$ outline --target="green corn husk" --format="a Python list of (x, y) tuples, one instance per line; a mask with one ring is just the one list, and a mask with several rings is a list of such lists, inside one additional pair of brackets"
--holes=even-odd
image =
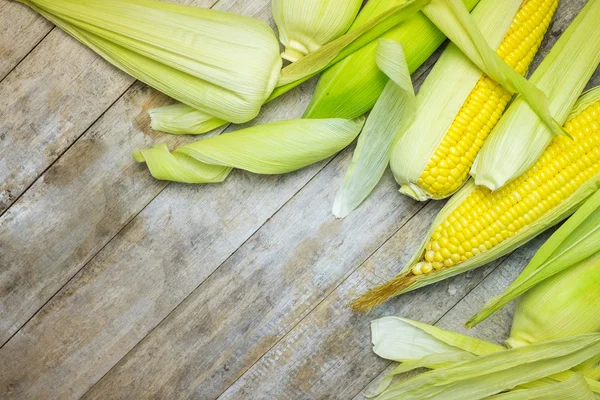
[[(381, 69), (390, 79), (385, 89), (368, 118), (358, 141), (357, 146), (341, 187), (338, 191), (334, 202), (333, 213), (337, 218), (344, 218), (354, 209), (359, 206), (375, 187), (383, 175), (388, 164), (392, 148), (396, 140), (396, 129), (401, 124), (410, 124), (416, 109), (415, 95), (402, 47), (399, 43), (385, 39), (380, 39), (376, 56), (376, 62)], [(388, 114), (391, 118), (381, 118)]]
[(136, 78), (177, 100), (215, 118), (238, 123), (246, 122), (257, 115), (262, 105), (272, 92), (279, 78), (282, 64), (277, 39), (269, 26), (255, 19), (230, 13), (151, 0), (104, 0), (100, 1), (70, 0), (20, 0), (24, 3), (88, 46), (108, 61)]
[[(586, 273), (587, 269), (600, 268), (600, 191), (598, 191), (578, 209), (576, 213), (567, 220), (538, 251), (535, 256), (519, 276), (505, 292), (489, 301), (481, 311), (467, 322), (467, 327), (473, 327), (485, 319), (508, 303), (537, 285), (552, 285), (550, 278), (561, 279), (558, 275), (577, 263), (588, 259), (585, 264), (589, 267), (580, 266), (581, 274)], [(597, 277), (589, 276), (582, 278), (582, 284), (581, 290), (584, 294), (587, 290), (595, 290), (593, 285), (600, 283), (600, 273)], [(588, 321), (600, 331), (600, 319), (596, 320), (590, 316), (580, 316), (583, 320)], [(574, 277), (569, 280), (577, 280), (579, 275), (574, 271)], [(567, 306), (574, 303), (569, 301), (565, 303)], [(598, 298), (597, 306), (600, 306), (600, 298)], [(559, 293), (558, 297), (563, 298)], [(574, 295), (582, 294), (578, 292)]]
[(579, 372), (568, 380), (544, 386), (538, 388), (517, 390), (489, 397), (490, 400), (537, 400), (542, 399), (565, 400), (595, 400), (596, 398), (585, 379)]
[(417, 400), (428, 399), (461, 400), (466, 398), (477, 400), (514, 388), (521, 385), (563, 372), (600, 354), (600, 332), (549, 341), (481, 356), (424, 373), (388, 388), (377, 398), (381, 400), (390, 399)]
[(354, 21), (362, 5), (362, 0), (272, 0), (272, 13), (279, 30), (280, 41), (286, 47), (282, 57), (288, 61), (295, 62), (345, 33)]
[[(452, 267), (417, 276), (411, 273), (412, 268), (419, 263), (424, 253), (426, 246), (438, 225), (444, 221), (474, 190), (478, 190), (472, 179), (449, 200), (434, 221), (430, 230), (417, 250), (413, 257), (395, 278), (369, 291), (354, 302), (353, 307), (358, 310), (366, 310), (385, 301), (391, 297), (399, 295), (434, 283), (479, 267), (499, 258), (526, 243), (542, 232), (560, 222), (572, 214), (591, 196), (600, 188), (600, 174), (596, 174), (585, 182), (570, 196), (552, 209), (535, 222), (522, 229), (509, 239), (505, 240), (492, 248)], [(600, 86), (582, 95), (574, 108), (574, 112), (568, 119), (574, 118), (584, 109), (600, 101)]]
[(179, 103), (167, 106), (154, 108), (149, 111), (149, 115), (151, 119), (151, 129), (158, 131), (167, 132), (173, 134), (203, 134), (227, 124), (228, 122), (205, 114), (184, 104)]
[(351, 143), (359, 133), (364, 123), (364, 117), (352, 120), (337, 119), (315, 120), (292, 120), (276, 122), (244, 129), (203, 140), (177, 148), (174, 152), (170, 153), (166, 145), (159, 145), (151, 149), (136, 151), (133, 157), (139, 162), (146, 162), (151, 174), (157, 179), (188, 183), (211, 183), (222, 182), (229, 174), (233, 168), (243, 169), (258, 174), (280, 174), (293, 171), (330, 157)]
[[(383, 91), (388, 81), (387, 77), (378, 67), (375, 61), (377, 46), (373, 41), (325, 71), (321, 77), (312, 100), (305, 114), (306, 118), (322, 118), (326, 117), (353, 118), (364, 114), (372, 108)], [(425, 15), (420, 13), (398, 25), (381, 36), (381, 38), (395, 41), (402, 44), (410, 72), (414, 72), (444, 41), (445, 37)], [(356, 29), (392, 7), (402, 4), (402, 0), (370, 0), (359, 14), (349, 31)], [(464, 0), (466, 6), (470, 11), (477, 4), (479, 0)]]
[[(600, 16), (600, 0), (590, 0), (555, 45), (552, 51), (532, 76), (531, 82), (548, 95), (552, 115), (561, 123), (565, 121), (575, 101), (600, 63), (600, 31), (597, 26)], [(533, 113), (522, 97), (517, 97), (509, 107), (484, 144), (472, 168), (471, 175), (475, 177), (476, 184), (485, 186), (492, 190), (497, 190), (525, 172), (534, 164), (554, 137)]]

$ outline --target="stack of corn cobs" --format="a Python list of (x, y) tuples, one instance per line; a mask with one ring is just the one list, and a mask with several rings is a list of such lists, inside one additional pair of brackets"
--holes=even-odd
[[(145, 162), (154, 178), (187, 183), (221, 183), (235, 167), (259, 174), (279, 174), (296, 170), (334, 155), (358, 138), (355, 152), (332, 206), (337, 218), (346, 217), (368, 197), (389, 165), (402, 193), (419, 201), (450, 198), (412, 259), (394, 279), (370, 290), (353, 303), (355, 310), (368, 310), (392, 297), (486, 264), (508, 253), (550, 227), (573, 215), (545, 244), (515, 282), (467, 323), (473, 326), (521, 295), (506, 348), (409, 320), (389, 317), (372, 322), (374, 351), (382, 357), (402, 362), (383, 382), (377, 394), (382, 398), (421, 399), (539, 399), (592, 399), (600, 396), (600, 290), (600, 131), (600, 87), (581, 94), (600, 62), (600, 0), (589, 0), (529, 79), (524, 78), (548, 28), (560, 0), (368, 0), (364, 6), (362, 0), (272, 0), (272, 10), (284, 51), (271, 28), (259, 20), (230, 13), (151, 0), (20, 0), (127, 73), (175, 99), (178, 103), (149, 111), (153, 129), (173, 134), (203, 134), (230, 123), (244, 123), (256, 117), (262, 106), (321, 72), (316, 91), (303, 118), (254, 126), (201, 140), (170, 151), (165, 145), (134, 151), (135, 160)], [(415, 96), (410, 76), (448, 37), (450, 42)], [(396, 374), (424, 366), (433, 370), (399, 383), (392, 383)]]

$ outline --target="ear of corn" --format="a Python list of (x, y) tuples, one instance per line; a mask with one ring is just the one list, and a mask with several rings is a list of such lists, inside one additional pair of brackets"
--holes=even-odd
[(277, 83), (282, 63), (277, 40), (269, 26), (255, 19), (229, 13), (150, 0), (106, 0), (94, 2), (79, 0), (21, 0), (26, 4), (95, 51), (108, 61), (133, 76), (179, 101), (216, 118), (239, 123), (247, 121), (255, 117)]
[(545, 93), (518, 73), (499, 57), (494, 50), (490, 48), (481, 32), (464, 6), (459, 0), (432, 0), (423, 10), (426, 16), (434, 22), (470, 60), (495, 81), (511, 93), (519, 93), (542, 123), (544, 127), (554, 134), (559, 135), (567, 134), (553, 117)]
[(315, 51), (325, 44), (337, 38), (346, 32), (356, 17), (362, 4), (362, 0), (272, 0), (272, 13), (279, 30), (280, 41), (286, 47), (282, 57), (292, 62), (298, 61), (309, 53)]
[[(401, 137), (394, 149), (391, 161), (391, 168), (402, 192), (418, 200), (446, 198), (460, 188), (466, 180), (475, 157), (487, 136), (500, 117), (511, 98), (510, 93), (480, 71), (454, 44), (450, 44), (425, 80), (417, 96), (418, 107), (414, 122)], [(525, 74), (539, 47), (559, 0), (517, 0), (506, 2), (500, 8), (495, 0), (482, 0), (471, 13), (488, 43), (513, 68), (521, 75)]]
[(565, 136), (556, 137), (537, 163), (524, 175), (500, 190), (491, 193), (487, 188), (477, 187), (471, 181), (451, 198), (435, 220), (431, 230), (413, 258), (395, 279), (369, 291), (353, 304), (356, 309), (365, 310), (383, 302), (391, 297), (447, 278), (485, 264), (513, 250), (571, 214), (600, 187), (600, 88), (596, 88), (581, 98), (577, 110), (584, 109), (564, 126), (573, 137), (573, 141)]
[[(402, 47), (399, 43), (385, 39), (380, 39), (376, 59), (378, 66), (391, 78), (367, 120), (364, 128), (359, 137), (356, 149), (346, 175), (334, 201), (333, 214), (339, 218), (345, 217), (354, 209), (359, 206), (375, 187), (383, 175), (388, 164), (392, 147), (395, 142), (397, 130), (400, 124), (409, 124), (416, 109), (416, 103), (410, 75)], [(391, 118), (382, 118), (389, 115)]]
[(593, 400), (596, 398), (582, 374), (578, 373), (573, 375), (569, 380), (531, 389), (525, 389), (517, 390), (489, 397), (490, 400), (533, 400), (544, 399), (567, 400)]
[(438, 398), (446, 400), (481, 399), (508, 390), (525, 383), (535, 381), (567, 370), (600, 354), (600, 334), (594, 333), (549, 341), (481, 356), (445, 367), (423, 373), (389, 388), (380, 395), (377, 399), (413, 399)]
[[(531, 81), (548, 95), (552, 114), (560, 123), (565, 120), (576, 98), (582, 90), (600, 62), (600, 31), (597, 26), (600, 19), (600, 0), (590, 0), (555, 45), (551, 52), (532, 76)], [(510, 106), (483, 146), (472, 170), (477, 184), (486, 186), (492, 190), (497, 190), (524, 173), (533, 165), (554, 138), (533, 114), (522, 98), (518, 97)]]
[[(538, 251), (535, 256), (519, 276), (505, 292), (491, 300), (486, 305), (479, 313), (468, 321), (467, 326), (471, 327), (477, 324), (508, 303), (537, 285), (594, 255), (588, 262), (600, 270), (600, 210), (600, 191), (598, 191), (578, 209), (576, 213), (567, 220)], [(582, 280), (581, 285), (590, 283), (589, 290), (596, 290), (590, 282), (599, 283), (600, 273), (597, 278), (590, 277)], [(575, 292), (573, 296), (586, 292), (587, 287), (583, 287)], [(595, 320), (592, 318), (585, 319), (591, 322)], [(600, 319), (597, 326), (600, 331)], [(584, 267), (578, 268), (585, 272)], [(571, 300), (567, 304), (574, 304)]]
[[(305, 114), (306, 118), (354, 118), (364, 114), (372, 108), (383, 91), (388, 81), (387, 77), (377, 66), (375, 60), (377, 45), (373, 42), (366, 45), (328, 69), (322, 74), (312, 100)], [(381, 38), (395, 41), (402, 44), (410, 72), (414, 72), (442, 43), (445, 37), (428, 18), (420, 12), (409, 19), (402, 22), (382, 35)], [(351, 27), (350, 32), (357, 29), (393, 7), (402, 4), (403, 0), (369, 0)], [(470, 10), (477, 4), (478, 0), (464, 0), (466, 7)]]
[(257, 174), (280, 174), (293, 171), (330, 157), (351, 143), (359, 133), (364, 123), (364, 117), (353, 120), (334, 119), (320, 120), (290, 120), (255, 126), (203, 140), (177, 148), (174, 152), (170, 153), (165, 145), (159, 145), (151, 149), (136, 151), (133, 157), (139, 162), (145, 162), (153, 176), (157, 179), (189, 183), (210, 183), (223, 181), (233, 168), (243, 169)]

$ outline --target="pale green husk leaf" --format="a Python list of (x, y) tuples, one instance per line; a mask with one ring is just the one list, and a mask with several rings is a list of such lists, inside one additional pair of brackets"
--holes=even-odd
[(282, 57), (292, 62), (297, 61), (308, 54), (317, 50), (322, 46), (344, 34), (354, 21), (362, 5), (363, 0), (272, 0), (272, 13), (278, 28), (280, 41), (286, 47)]
[[(600, 1), (593, 0), (588, 2), (554, 46), (552, 50), (532, 76), (530, 81), (547, 94), (550, 101), (550, 110), (557, 122), (564, 123), (575, 102), (600, 62), (600, 30), (597, 25), (600, 20)], [(537, 160), (549, 144), (553, 137), (533, 113), (522, 97), (517, 97), (509, 107), (484, 144), (471, 171), (478, 185), (483, 185), (493, 190), (499, 189), (528, 170)]]
[[(417, 113), (414, 121), (400, 138), (393, 151), (390, 164), (396, 180), (401, 186), (401, 192), (421, 201), (428, 200), (431, 196), (420, 188), (417, 183), (433, 153), (445, 136), (462, 106), (483, 74), (452, 42), (446, 49), (422, 85), (417, 95)], [(471, 15), (490, 47), (497, 48), (501, 43), (522, 3), (522, 0), (509, 0), (499, 7), (496, 0), (481, 0)]]
[[(377, 66), (375, 60), (377, 46), (375, 40), (337, 63), (323, 72), (311, 102), (305, 113), (306, 118), (354, 118), (364, 114), (372, 108), (384, 89), (388, 81), (387, 77)], [(412, 17), (400, 23), (383, 34), (380, 38), (393, 40), (402, 44), (406, 58), (409, 70), (412, 74), (441, 45), (445, 38), (443, 34), (422, 12), (418, 12)], [(359, 14), (350, 30), (355, 30), (384, 12), (402, 3), (402, 0), (369, 0)], [(477, 4), (478, 0), (465, 0), (464, 4), (470, 11)]]
[(184, 104), (179, 103), (167, 106), (151, 109), (149, 113), (151, 120), (151, 127), (155, 130), (175, 134), (203, 134), (227, 124), (228, 122), (211, 116)]
[(275, 86), (280, 74), (282, 63), (277, 39), (269, 26), (256, 19), (230, 13), (151, 0), (105, 0), (101, 1), (67, 0), (21, 0), (26, 4), (95, 51), (108, 61), (138, 79), (179, 101), (216, 118), (238, 123), (245, 122), (255, 117)]
[(600, 252), (592, 257), (547, 279), (530, 290), (520, 299), (514, 314), (510, 338), (505, 342), (511, 347), (517, 347), (536, 342), (591, 332), (600, 332), (600, 292), (598, 288), (600, 284)]
[(151, 149), (135, 151), (134, 158), (140, 162), (146, 162), (151, 173), (157, 179), (189, 183), (204, 183), (219, 182), (225, 179), (233, 167), (259, 174), (281, 174), (299, 169), (332, 156), (351, 143), (359, 133), (364, 123), (364, 117), (353, 120), (336, 119), (316, 120), (288, 120), (255, 126), (192, 143), (178, 148), (171, 154), (164, 144)]
[(516, 390), (509, 392), (489, 397), (490, 400), (537, 400), (542, 399), (565, 400), (594, 400), (595, 396), (583, 375), (578, 373), (573, 375), (569, 380), (548, 385), (537, 388)]
[[(572, 267), (600, 251), (600, 191), (598, 191), (580, 207), (578, 211), (565, 222), (539, 250), (531, 261), (515, 281), (509, 287), (505, 292), (489, 301), (481, 311), (467, 322), (467, 326), (472, 327), (479, 323), (511, 301), (547, 279), (567, 269)], [(588, 262), (595, 262), (600, 270), (600, 257), (595, 257)]]
[(465, 398), (477, 400), (514, 388), (522, 384), (538, 380), (571, 368), (591, 358), (600, 354), (600, 334), (594, 333), (539, 343), (519, 348), (493, 353), (434, 370), (426, 372), (401, 383), (394, 385), (381, 394), (377, 399), (430, 399), (461, 400)]
[(380, 39), (376, 59), (378, 65), (390, 78), (389, 83), (366, 121), (364, 129), (359, 137), (352, 161), (334, 201), (333, 214), (338, 218), (343, 218), (362, 203), (376, 186), (382, 177), (389, 162), (391, 150), (397, 138), (398, 127), (411, 122), (416, 110), (415, 97), (410, 75), (402, 47), (399, 43), (385, 39)]

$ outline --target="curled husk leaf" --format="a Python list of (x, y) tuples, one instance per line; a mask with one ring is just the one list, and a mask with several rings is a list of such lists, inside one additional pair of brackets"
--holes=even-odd
[(178, 148), (171, 153), (165, 145), (159, 145), (151, 149), (139, 150), (134, 153), (134, 158), (139, 162), (146, 162), (151, 174), (157, 179), (188, 183), (213, 183), (223, 181), (233, 168), (243, 169), (258, 174), (282, 174), (302, 168), (332, 156), (350, 144), (359, 133), (364, 123), (364, 117), (352, 120), (337, 119), (315, 120), (288, 120), (255, 126), (192, 143)]

